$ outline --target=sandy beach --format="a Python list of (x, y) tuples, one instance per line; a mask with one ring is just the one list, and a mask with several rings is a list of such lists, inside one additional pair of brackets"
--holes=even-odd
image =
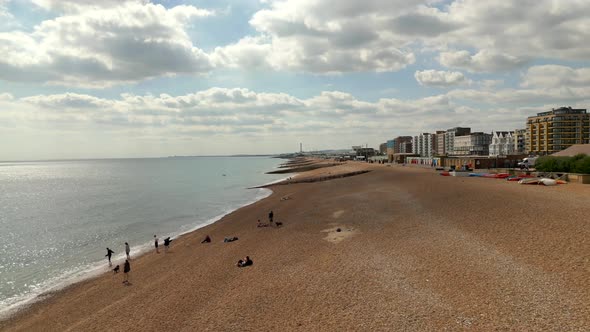
[[(272, 196), (234, 212), (215, 223), (175, 240), (168, 253), (150, 253), (131, 261), (131, 286), (122, 285), (123, 275), (110, 273), (71, 286), (0, 323), (0, 330), (13, 331), (266, 331), (285, 330), (308, 331), (496, 331), (589, 331), (590, 324), (590, 186), (571, 184), (552, 187), (523, 185), (496, 179), (441, 177), (434, 170), (349, 162), (341, 165), (316, 169), (300, 174), (295, 180), (323, 177), (324, 181), (272, 185)], [(266, 221), (270, 209), (283, 227), (257, 227), (257, 220)], [(247, 255), (253, 259), (254, 266), (238, 269), (235, 262)], [(332, 180), (330, 176), (363, 170), (371, 172)], [(223, 237), (238, 236), (238, 241), (223, 243)], [(200, 244), (206, 234), (211, 235), (212, 243)]]

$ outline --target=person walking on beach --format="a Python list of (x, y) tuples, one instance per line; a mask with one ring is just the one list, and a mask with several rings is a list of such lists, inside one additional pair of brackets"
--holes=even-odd
[(274, 215), (272, 209), (269, 213), (268, 218), (269, 216), (269, 223), (272, 224), (273, 222), (273, 217)]
[(159, 253), (158, 244), (158, 239), (156, 235), (154, 235), (154, 242), (156, 253)]
[(164, 239), (165, 252), (167, 252), (170, 244), (173, 241), (169, 238), (171, 237), (168, 237)]
[(128, 260), (126, 260), (124, 266), (124, 279), (123, 283), (127, 285), (129, 285), (129, 280), (130, 264)]
[(104, 256), (108, 258), (109, 267), (111, 267), (112, 266), (111, 259), (112, 254), (114, 254), (114, 251), (113, 251), (107, 247), (106, 250), (107, 248), (107, 254)]
[(127, 258), (128, 259), (130, 259), (130, 247), (128, 243), (129, 242), (125, 242), (125, 250)]

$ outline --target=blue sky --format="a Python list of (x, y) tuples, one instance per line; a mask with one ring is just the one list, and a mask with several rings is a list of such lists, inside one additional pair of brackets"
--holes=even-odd
[(174, 155), (273, 153), (297, 151), (299, 142), (316, 149), (343, 148), (366, 143), (373, 146), (397, 136), (445, 129), (459, 125), (481, 131), (522, 129), (527, 116), (559, 106), (587, 107), (590, 103), (590, 49), (588, 28), (590, 5), (587, 1), (509, 0), (494, 3), (474, 0), (437, 1), (433, 0), (275, 0), (180, 1), (106, 0), (99, 2), (87, 0), (0, 0), (0, 160), (125, 157), (152, 157)]

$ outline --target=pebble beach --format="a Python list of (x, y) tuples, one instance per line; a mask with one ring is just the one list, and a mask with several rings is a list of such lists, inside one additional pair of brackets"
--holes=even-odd
[[(0, 323), (0, 331), (221, 331), (462, 331), (588, 331), (590, 327), (590, 185), (570, 184), (552, 187), (523, 185), (496, 179), (443, 177), (431, 169), (349, 162), (305, 171), (291, 180), (271, 185), (273, 195), (225, 216), (219, 221), (174, 240), (168, 253), (151, 252), (131, 260), (130, 286), (122, 285), (123, 275), (110, 273), (76, 284), (49, 296)], [(282, 227), (257, 227), (257, 220), (266, 221), (270, 210)], [(254, 265), (242, 268), (236, 267), (236, 262), (246, 256), (252, 257)], [(224, 243), (223, 238), (237, 236), (237, 241)], [(201, 243), (207, 234), (212, 238), (212, 243)]]

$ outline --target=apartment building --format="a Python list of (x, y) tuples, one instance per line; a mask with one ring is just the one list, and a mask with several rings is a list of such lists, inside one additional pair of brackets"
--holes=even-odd
[(527, 134), (529, 139), (527, 143), (528, 152), (532, 154), (543, 155), (551, 154), (565, 149), (574, 144), (586, 144), (590, 143), (590, 114), (588, 114), (586, 109), (573, 109), (570, 107), (561, 107), (547, 112), (542, 112), (527, 118)]
[(489, 155), (489, 148), (492, 139), (492, 135), (487, 133), (480, 132), (476, 132), (468, 135), (455, 136), (454, 143), (454, 155), (460, 156), (463, 155), (476, 156), (474, 155), (485, 156)]
[(435, 135), (431, 133), (423, 133), (414, 137), (413, 140), (414, 151), (413, 152), (421, 157), (431, 158), (434, 154), (434, 141)]
[(394, 139), (395, 144), (394, 149), (394, 153), (413, 153), (413, 144), (412, 146), (413, 137), (411, 136), (400, 136)]
[(454, 140), (456, 136), (462, 136), (467, 135), (471, 133), (471, 128), (457, 127), (446, 130), (444, 137), (445, 151), (446, 155), (453, 155), (455, 154), (454, 147)]
[(445, 131), (436, 131), (436, 132), (434, 140), (434, 155), (438, 156), (442, 156), (446, 155), (445, 138)]
[(527, 133), (526, 135), (527, 130), (525, 129), (516, 129), (513, 134), (514, 148), (514, 154), (520, 155), (522, 154), (526, 154), (528, 153), (526, 144), (527, 140)]

